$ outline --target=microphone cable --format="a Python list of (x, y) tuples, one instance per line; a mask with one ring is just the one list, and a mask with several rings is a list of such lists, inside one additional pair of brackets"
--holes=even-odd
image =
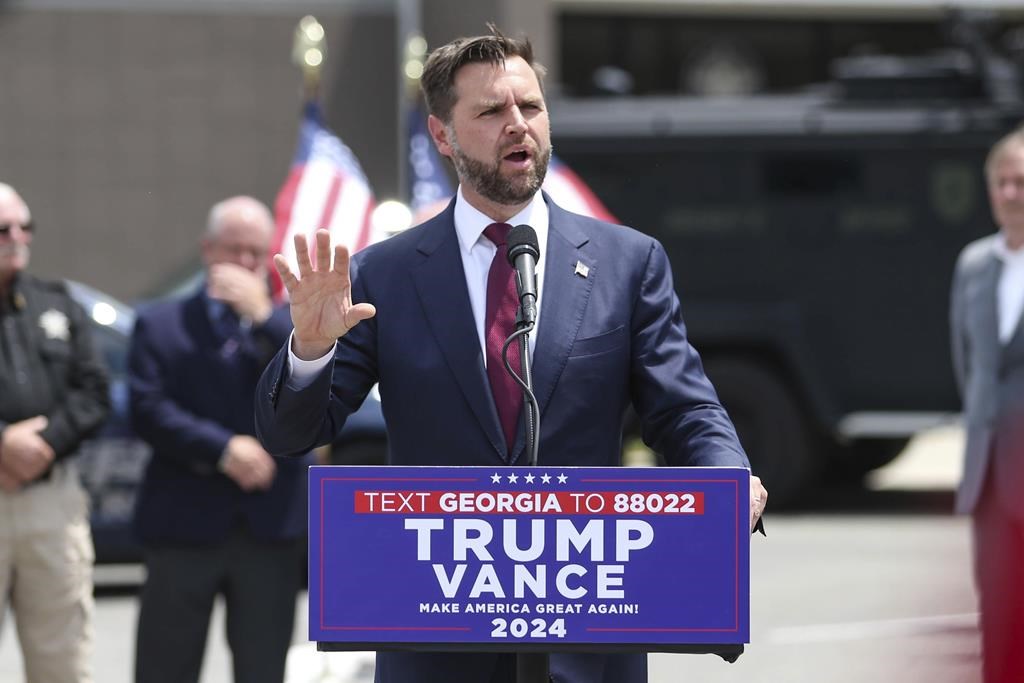
[(536, 466), (538, 457), (540, 416), (539, 405), (531, 387), (512, 367), (508, 358), (508, 349), (511, 343), (522, 338), (522, 346), (526, 347), (526, 352), (521, 354), (521, 362), (525, 374), (530, 373), (529, 360), (528, 342), (525, 338), (535, 327), (535, 322), (529, 322), (524, 324), (507, 338), (502, 347), (502, 358), (506, 370), (521, 388), (523, 392), (529, 407), (525, 417), (526, 441), (531, 446), (529, 455), (529, 466)]

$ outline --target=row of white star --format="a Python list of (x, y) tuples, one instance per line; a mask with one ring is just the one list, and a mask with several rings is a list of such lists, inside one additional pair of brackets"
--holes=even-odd
[[(538, 478), (531, 473), (522, 477), (525, 483), (532, 484)], [(518, 483), (519, 475), (512, 473), (506, 476), (508, 483)], [(546, 484), (551, 483), (552, 477), (546, 473), (539, 477), (541, 483)], [(502, 483), (502, 475), (496, 473), (491, 476), (492, 483)], [(558, 474), (557, 478), (558, 484), (566, 484), (568, 477), (563, 474)]]

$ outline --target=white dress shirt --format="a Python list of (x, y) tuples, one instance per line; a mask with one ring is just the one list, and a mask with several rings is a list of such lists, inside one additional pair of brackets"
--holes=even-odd
[[(473, 207), (465, 199), (460, 187), (457, 194), (454, 210), (454, 222), (471, 306), (483, 358), (486, 365), (486, 347), (484, 330), (488, 273), (497, 247), (482, 235), (484, 231), (494, 221)], [(549, 211), (539, 191), (526, 207), (506, 222), (513, 227), (522, 224), (530, 225), (536, 232), (542, 255), (537, 264), (537, 325), (530, 338), (531, 352), (534, 347), (536, 335), (539, 328), (543, 293), (543, 267), (548, 238)], [(290, 364), (288, 386), (294, 390), (300, 390), (312, 383), (314, 376), (333, 359), (336, 346), (319, 359), (307, 361), (298, 358), (292, 350), (290, 336), (288, 346)]]
[[(464, 199), (460, 186), (454, 211), (454, 220), (471, 306), (482, 351), (486, 360), (486, 349), (484, 328), (486, 308), (487, 281), (490, 267), (497, 247), (482, 235), (484, 231), (494, 221), (474, 208)], [(536, 232), (541, 253), (546, 253), (549, 216), (547, 207), (539, 192), (524, 209), (506, 222), (513, 227), (523, 224), (533, 227)], [(543, 255), (537, 265), (537, 324), (539, 328), (543, 285)], [(536, 336), (536, 327), (530, 338), (530, 347), (532, 351)]]
[(1004, 263), (997, 287), (998, 332), (1000, 343), (1004, 345), (1009, 342), (1018, 326), (1024, 309), (1024, 246), (1012, 251), (1007, 244), (1005, 238), (1002, 234), (995, 244), (995, 254)]

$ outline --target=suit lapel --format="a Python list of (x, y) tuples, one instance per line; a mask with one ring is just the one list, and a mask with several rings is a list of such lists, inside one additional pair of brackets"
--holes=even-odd
[(995, 359), (999, 358), (1001, 345), (999, 339), (997, 288), (1002, 268), (1002, 263), (993, 251), (988, 255), (988, 261), (979, 273), (979, 286), (980, 298), (976, 322), (978, 326), (979, 334), (977, 338), (990, 346), (986, 351), (986, 356)]
[(422, 228), (423, 236), (417, 248), (424, 260), (414, 268), (412, 275), (421, 305), (431, 331), (468, 403), (491, 443), (503, 460), (506, 456), (505, 442), (485, 371), (477, 333), (468, 295), (458, 242), (452, 221), (454, 201), (441, 216)]
[[(598, 261), (589, 243), (589, 238), (574, 216), (558, 207), (545, 195), (550, 214), (547, 253), (540, 256), (544, 263), (544, 291), (535, 348), (537, 352), (533, 360), (534, 393), (539, 405), (543, 426), (543, 418), (580, 327), (595, 279), (599, 274)], [(514, 456), (510, 463), (514, 463), (522, 456), (525, 449), (525, 440), (522, 429), (513, 449)], [(576, 266), (579, 261), (589, 269), (586, 278), (576, 273)]]

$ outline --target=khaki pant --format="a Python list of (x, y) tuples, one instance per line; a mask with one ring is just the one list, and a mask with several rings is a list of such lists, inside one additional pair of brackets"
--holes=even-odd
[(90, 683), (93, 642), (92, 619), (93, 610), (92, 577), (94, 553), (87, 515), (87, 498), (72, 467), (61, 464), (55, 467), (50, 479), (33, 484), (14, 494), (0, 493), (0, 619), (8, 603), (12, 607), (25, 667), (27, 683)]

